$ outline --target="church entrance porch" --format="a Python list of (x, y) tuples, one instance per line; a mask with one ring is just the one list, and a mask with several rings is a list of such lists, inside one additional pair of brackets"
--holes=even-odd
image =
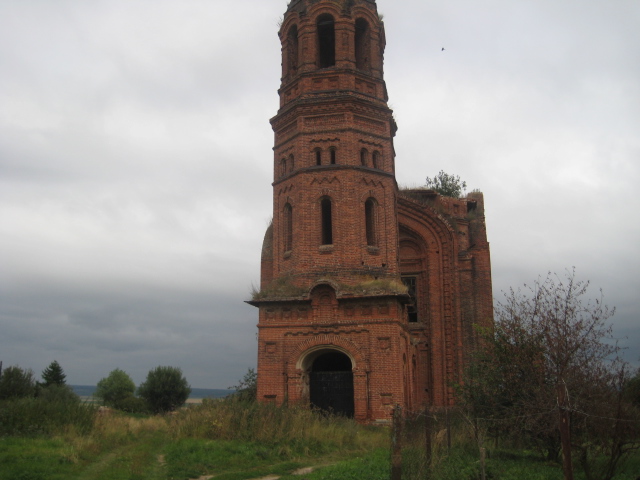
[(354, 391), (352, 365), (351, 359), (345, 354), (338, 351), (329, 351), (316, 357), (311, 366), (309, 374), (309, 393), (311, 406), (332, 414), (341, 415), (352, 418), (354, 414)]

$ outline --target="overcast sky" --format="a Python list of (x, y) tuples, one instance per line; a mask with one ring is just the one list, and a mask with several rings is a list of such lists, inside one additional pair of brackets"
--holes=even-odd
[[(264, 231), (271, 216), (273, 135), (268, 120), (277, 112), (280, 69), (278, 22), (286, 9), (286, 0), (0, 0), (0, 361), (41, 372), (54, 358), (63, 366), (70, 384), (94, 384), (115, 368), (125, 369), (138, 384), (155, 365), (180, 366), (193, 387), (227, 388), (256, 363), (257, 309), (243, 303), (259, 280), (259, 258)], [(602, 287), (606, 303), (617, 308), (613, 330), (627, 348), (627, 359), (637, 364), (640, 356), (640, 253), (640, 28), (640, 1), (631, 0), (377, 0), (386, 25), (385, 77), (399, 129), (395, 142), (398, 184), (418, 186), (442, 168), (484, 192), (495, 298), (511, 286), (520, 286), (551, 270), (561, 274), (575, 265), (578, 278), (591, 280), (593, 296)]]

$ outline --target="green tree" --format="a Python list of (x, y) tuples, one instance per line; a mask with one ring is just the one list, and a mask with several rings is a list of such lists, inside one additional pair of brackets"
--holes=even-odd
[(133, 396), (136, 388), (134, 382), (127, 373), (120, 369), (114, 369), (107, 377), (103, 378), (98, 382), (95, 396), (101, 399), (105, 405), (114, 408), (120, 408), (121, 404), (128, 398)]
[(24, 370), (17, 366), (10, 366), (2, 371), (0, 378), (0, 400), (15, 398), (31, 397), (35, 395), (35, 389), (36, 387), (33, 373), (30, 369)]
[(432, 178), (427, 176), (426, 181), (426, 187), (435, 191), (444, 196), (456, 198), (460, 198), (467, 186), (466, 182), (461, 180), (459, 176), (447, 174), (442, 170)]
[(191, 389), (180, 368), (167, 366), (159, 366), (149, 372), (145, 381), (138, 387), (138, 394), (147, 401), (148, 405), (154, 413), (163, 413), (170, 412), (182, 406), (190, 395)]
[(42, 375), (43, 382), (43, 386), (47, 387), (51, 385), (66, 385), (66, 376), (62, 368), (58, 362), (55, 359), (48, 367), (43, 370)]
[(257, 374), (253, 368), (249, 368), (241, 380), (237, 384), (228, 388), (235, 391), (233, 397), (238, 400), (243, 401), (255, 401), (257, 397)]

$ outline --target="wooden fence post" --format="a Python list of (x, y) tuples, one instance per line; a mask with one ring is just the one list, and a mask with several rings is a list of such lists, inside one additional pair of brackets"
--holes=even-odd
[(564, 480), (573, 480), (572, 456), (571, 451), (570, 424), (570, 420), (568, 406), (568, 399), (566, 393), (566, 385), (564, 381), (557, 383), (556, 388), (560, 422), (559, 426), (563, 457), (563, 462)]
[(426, 464), (426, 478), (429, 479), (431, 478), (432, 459), (433, 452), (432, 451), (432, 425), (430, 411), (430, 407), (425, 407), (424, 416), (425, 414), (425, 436)]

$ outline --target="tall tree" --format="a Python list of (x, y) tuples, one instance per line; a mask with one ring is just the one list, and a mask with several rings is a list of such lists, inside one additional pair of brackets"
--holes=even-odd
[[(610, 319), (615, 312), (602, 303), (602, 294), (595, 300), (585, 299), (590, 283), (577, 280), (572, 269), (563, 278), (550, 274), (522, 290), (509, 290), (505, 300), (497, 305), (494, 331), (486, 332), (484, 344), (468, 371), (465, 383), (461, 388), (462, 400), (474, 417), (486, 422), (491, 434), (502, 436), (509, 435), (527, 440), (547, 452), (548, 457), (556, 458), (562, 445), (565, 479), (573, 478), (570, 446), (574, 447), (587, 479), (611, 479), (620, 460), (637, 444), (638, 434), (637, 411), (623, 397), (623, 385), (628, 381), (627, 366), (618, 357), (619, 349), (612, 334)], [(606, 462), (594, 462), (596, 458), (607, 458)]]
[(55, 359), (50, 365), (43, 370), (42, 375), (43, 382), (43, 386), (47, 387), (53, 385), (59, 385), (61, 386), (66, 385), (66, 375), (58, 362)]
[(30, 369), (24, 370), (17, 366), (11, 366), (3, 370), (2, 375), (0, 378), (0, 400), (16, 398), (32, 397), (35, 393), (35, 385), (34, 374)]
[(129, 375), (121, 369), (114, 369), (107, 377), (103, 378), (98, 382), (95, 396), (101, 399), (105, 405), (115, 408), (120, 408), (123, 401), (134, 395), (135, 389), (135, 384)]
[(149, 372), (145, 381), (138, 387), (138, 394), (145, 399), (154, 413), (163, 413), (170, 412), (182, 406), (190, 395), (191, 389), (180, 368), (165, 366), (159, 366)]

